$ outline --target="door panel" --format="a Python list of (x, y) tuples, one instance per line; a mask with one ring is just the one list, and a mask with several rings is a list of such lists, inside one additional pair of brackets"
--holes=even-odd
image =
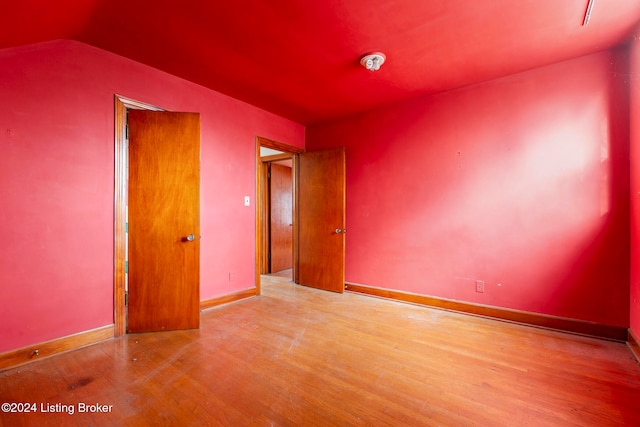
[(299, 269), (299, 284), (337, 292), (344, 292), (345, 229), (345, 189), (346, 185), (345, 172), (345, 155), (344, 148), (339, 149), (304, 153), (299, 155), (298, 173), (299, 191), (298, 197)]
[(198, 113), (184, 113), (130, 110), (128, 119), (129, 131), (129, 283), (128, 332), (137, 332), (199, 328), (199, 242), (200, 120)]
[(270, 249), (271, 257), (271, 267), (270, 271), (273, 273), (293, 268), (293, 235), (292, 220), (293, 204), (292, 181), (292, 169), (289, 167), (272, 163), (270, 174), (270, 235), (271, 245)]

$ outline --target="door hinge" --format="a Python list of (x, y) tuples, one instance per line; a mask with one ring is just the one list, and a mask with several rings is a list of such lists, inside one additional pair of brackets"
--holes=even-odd
[(128, 306), (128, 292), (125, 292), (124, 298), (125, 302), (125, 306)]
[(268, 254), (268, 258), (270, 261), (271, 257), (271, 252), (269, 252)]

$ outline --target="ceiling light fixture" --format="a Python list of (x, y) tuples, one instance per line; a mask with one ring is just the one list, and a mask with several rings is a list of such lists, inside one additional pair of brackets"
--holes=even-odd
[(363, 66), (367, 69), (373, 72), (379, 70), (384, 63), (387, 57), (382, 53), (376, 52), (374, 53), (368, 54), (361, 58), (360, 63)]

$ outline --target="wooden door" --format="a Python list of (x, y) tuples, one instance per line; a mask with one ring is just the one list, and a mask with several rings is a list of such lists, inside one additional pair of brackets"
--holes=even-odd
[(293, 206), (292, 168), (278, 164), (272, 163), (270, 167), (270, 260), (270, 272), (274, 273), (292, 268), (293, 264), (293, 222), (292, 218)]
[(200, 119), (198, 113), (184, 113), (130, 110), (128, 118), (129, 134), (129, 226), (129, 277), (128, 332), (138, 332), (199, 328), (199, 221)]
[(346, 185), (345, 172), (345, 155), (344, 148), (333, 150), (310, 152), (299, 155), (299, 161), (297, 169), (299, 188), (297, 212), (298, 218), (298, 282), (304, 285), (337, 292), (344, 292), (345, 228), (345, 189)]

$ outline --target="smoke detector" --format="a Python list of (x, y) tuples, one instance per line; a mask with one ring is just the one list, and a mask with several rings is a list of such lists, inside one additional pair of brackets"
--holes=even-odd
[(386, 60), (386, 56), (382, 53), (378, 52), (368, 54), (361, 58), (360, 63), (363, 66), (367, 69), (373, 72), (379, 70)]

